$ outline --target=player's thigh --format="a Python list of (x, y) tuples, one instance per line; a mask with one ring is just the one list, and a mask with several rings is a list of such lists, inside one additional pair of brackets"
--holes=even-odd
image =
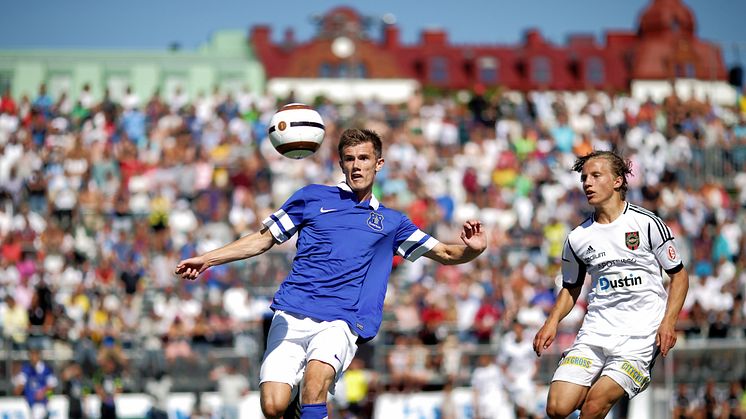
[(308, 363), (305, 369), (302, 390), (302, 399), (304, 404), (313, 404), (322, 403), (327, 400), (327, 394), (330, 390), (335, 382), (336, 373), (333, 367), (323, 362), (312, 359)]
[(620, 385), (608, 376), (601, 376), (593, 385), (589, 390), (582, 408), (581, 417), (605, 417), (615, 403), (625, 396), (626, 392)]
[(589, 387), (565, 381), (553, 381), (550, 385), (549, 392), (547, 398), (547, 413), (553, 417), (565, 417), (581, 407), (589, 391)]
[(282, 414), (290, 403), (292, 387), (287, 383), (268, 381), (260, 383), (260, 400), (262, 411), (271, 416), (276, 416)]
[(580, 335), (576, 341), (563, 355), (553, 377), (547, 401), (547, 413), (553, 417), (563, 417), (568, 415), (579, 408), (583, 403), (590, 387), (600, 375), (606, 359), (602, 348), (597, 346), (585, 343)]
[(267, 346), (260, 370), (260, 383), (269, 382), (287, 383), (292, 389), (299, 381), (306, 363), (306, 339), (302, 330), (293, 325), (298, 321), (293, 317), (277, 311), (273, 318), (267, 338)]
[(553, 376), (552, 382), (559, 381), (575, 384), (583, 387), (590, 388), (591, 386), (600, 375), (606, 362), (606, 355), (601, 347), (576, 341), (563, 355)]
[(632, 398), (646, 389), (652, 378), (652, 371), (656, 358), (660, 352), (655, 342), (655, 333), (645, 337), (629, 337), (621, 340), (618, 346), (614, 348), (615, 353), (607, 358), (607, 362), (601, 375), (609, 378), (615, 382)]
[(317, 333), (310, 341), (308, 345), (308, 361), (317, 360), (334, 368), (335, 382), (347, 368), (356, 354), (357, 348), (356, 340), (357, 336), (352, 332), (347, 324), (343, 321), (334, 321), (332, 322), (325, 322), (325, 328)]

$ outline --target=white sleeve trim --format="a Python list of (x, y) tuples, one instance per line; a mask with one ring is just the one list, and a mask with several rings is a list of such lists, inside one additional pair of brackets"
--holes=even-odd
[(430, 237), (425, 243), (412, 252), (412, 253), (407, 260), (414, 261), (435, 247), (439, 242), (436, 238)]
[[(290, 218), (281, 208), (276, 214), (276, 215), (286, 232), (287, 236), (292, 236), (295, 231), (295, 226)], [(279, 214), (281, 211), (282, 215)]]
[[(282, 243), (288, 240), (294, 233), (296, 228), (289, 216), (281, 209), (272, 214), (274, 216), (279, 220), (279, 224), (270, 216), (263, 220), (262, 224), (268, 228), (275, 239), (278, 243)], [(285, 231), (285, 234), (280, 227), (280, 224)]]
[(424, 237), (425, 233), (418, 229), (413, 233), (401, 244), (397, 250), (397, 252), (400, 256), (404, 257), (410, 249), (414, 246)]

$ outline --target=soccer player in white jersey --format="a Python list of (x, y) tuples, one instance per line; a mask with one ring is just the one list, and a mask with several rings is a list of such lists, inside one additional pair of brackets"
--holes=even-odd
[(275, 295), (271, 307), (275, 312), (267, 339), (267, 346), (260, 372), (260, 397), (262, 412), (269, 418), (281, 417), (290, 403), (292, 389), (301, 382), (301, 419), (321, 419), (327, 416), (326, 402), (328, 393), (354, 357), (358, 342), (370, 340), (375, 336), (381, 324), (383, 303), (394, 254), (398, 254), (412, 262), (422, 255), (443, 264), (460, 264), (474, 259), (486, 249), (486, 239), (480, 221), (465, 221), (461, 234), (461, 244), (444, 244), (420, 230), (403, 213), (384, 207), (372, 193), (375, 177), (384, 165), (381, 138), (371, 130), (350, 129), (343, 132), (338, 147), (341, 168), (345, 176), (345, 181), (335, 186), (309, 185), (298, 190), (274, 213), (263, 221), (264, 228), (220, 248), (180, 262), (175, 272), (184, 278), (193, 279), (210, 267), (259, 255), (298, 232), (297, 253), (290, 272)]
[[(593, 280), (586, 315), (573, 345), (563, 354), (551, 383), (547, 403), (547, 414), (553, 418), (563, 418), (581, 408), (580, 418), (603, 418), (618, 400), (625, 396), (632, 398), (648, 386), (654, 361), (658, 353), (666, 356), (676, 342), (675, 324), (688, 290), (688, 277), (671, 231), (660, 218), (649, 211), (625, 201), (630, 165), (614, 152), (596, 151), (576, 160), (573, 170), (581, 173), (582, 187), (589, 203), (595, 210), (594, 214), (569, 233), (564, 246), (562, 268), (563, 286), (546, 321), (534, 338), (534, 350), (539, 357), (556, 338), (558, 323), (571, 311), (580, 293), (587, 272)], [(668, 292), (664, 286), (662, 275), (664, 269), (670, 278)]]

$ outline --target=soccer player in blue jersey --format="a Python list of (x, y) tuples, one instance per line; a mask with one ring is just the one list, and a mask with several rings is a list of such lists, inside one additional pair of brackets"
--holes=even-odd
[(178, 263), (175, 273), (187, 279), (193, 279), (210, 267), (259, 255), (297, 233), (297, 253), (290, 272), (275, 295), (271, 307), (275, 312), (267, 339), (267, 346), (260, 372), (260, 395), (262, 412), (269, 418), (280, 418), (291, 401), (292, 388), (301, 382), (301, 419), (319, 419), (327, 417), (326, 402), (328, 393), (354, 357), (358, 343), (372, 339), (380, 327), (385, 293), (394, 255), (398, 254), (411, 261), (424, 256), (443, 264), (458, 264), (471, 261), (486, 249), (486, 238), (480, 222), (471, 220), (464, 222), (460, 244), (444, 244), (420, 230), (402, 213), (385, 207), (372, 194), (375, 177), (384, 165), (381, 138), (371, 130), (349, 129), (342, 133), (338, 150), (345, 181), (335, 186), (309, 185), (298, 190), (273, 214), (263, 221), (264, 228), (225, 246)]
[(15, 393), (24, 397), (28, 404), (30, 409), (30, 418), (35, 419), (44, 419), (49, 417), (48, 409), (49, 395), (55, 388), (58, 382), (56, 377), (50, 365), (41, 359), (41, 353), (39, 348), (31, 348), (28, 353), (29, 357), (28, 362), (24, 363), (20, 372), (13, 380), (15, 387)]

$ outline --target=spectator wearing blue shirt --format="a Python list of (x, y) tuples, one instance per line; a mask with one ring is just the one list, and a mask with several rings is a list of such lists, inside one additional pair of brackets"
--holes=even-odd
[(28, 351), (29, 360), (23, 364), (21, 371), (14, 379), (15, 393), (24, 397), (28, 404), (31, 412), (30, 417), (33, 419), (43, 419), (49, 416), (47, 407), (49, 399), (49, 395), (57, 385), (57, 379), (51, 367), (41, 359), (40, 349), (33, 348)]
[(39, 89), (38, 95), (33, 103), (34, 108), (40, 111), (46, 118), (50, 118), (52, 115), (52, 107), (54, 104), (54, 102), (50, 95), (47, 92), (47, 88), (45, 84), (40, 84)]
[(146, 115), (141, 110), (136, 107), (126, 110), (121, 117), (121, 127), (131, 141), (137, 145), (138, 149), (142, 149), (146, 148), (148, 144), (146, 130)]
[(223, 247), (180, 262), (174, 271), (185, 279), (193, 279), (210, 267), (259, 255), (267, 251), (276, 243), (282, 243), (298, 232), (297, 251), (290, 273), (275, 295), (270, 307), (275, 311), (267, 340), (267, 347), (260, 373), (260, 397), (262, 411), (267, 418), (281, 418), (291, 401), (292, 389), (302, 381), (300, 419), (319, 419), (327, 417), (326, 396), (356, 354), (357, 343), (372, 339), (380, 327), (385, 293), (395, 253), (413, 262), (423, 255), (442, 264), (457, 264), (469, 262), (486, 249), (486, 238), (479, 221), (470, 220), (464, 223), (461, 235), (462, 244), (444, 244), (420, 230), (403, 213), (384, 207), (372, 193), (375, 177), (384, 165), (381, 138), (371, 130), (350, 129), (343, 132), (338, 147), (341, 168), (346, 180), (336, 186), (309, 185), (298, 190), (274, 213), (264, 220), (262, 230), (243, 237)]

